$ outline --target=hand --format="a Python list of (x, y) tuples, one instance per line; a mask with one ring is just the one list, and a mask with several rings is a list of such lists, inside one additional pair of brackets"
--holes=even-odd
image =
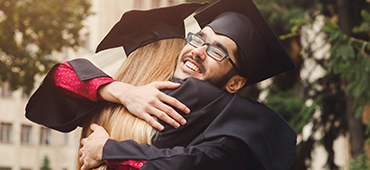
[(96, 167), (102, 164), (103, 163), (102, 158), (103, 148), (106, 142), (109, 138), (109, 135), (104, 128), (96, 124), (91, 124), (90, 128), (94, 132), (87, 137), (88, 138), (83, 138), (81, 141), (82, 147), (79, 151), (79, 155), (80, 157), (79, 161), (81, 166), (81, 170), (88, 170), (92, 168)]
[(125, 83), (116, 81), (111, 83), (104, 86), (99, 89), (99, 93), (103, 99), (108, 101), (122, 104), (133, 114), (149, 123), (150, 125), (159, 130), (163, 130), (165, 128), (161, 124), (150, 116), (153, 115), (167, 123), (172, 126), (176, 128), (186, 124), (186, 120), (169, 105), (173, 106), (185, 113), (189, 113), (190, 111), (187, 107), (176, 99), (172, 97), (167, 95), (160, 91), (162, 89), (173, 89), (178, 88), (181, 84), (167, 81), (165, 82), (154, 82), (147, 85), (141, 86), (135, 86)]

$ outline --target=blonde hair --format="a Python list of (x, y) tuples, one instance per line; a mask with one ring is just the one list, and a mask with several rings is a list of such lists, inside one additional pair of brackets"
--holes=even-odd
[[(138, 86), (147, 84), (156, 81), (161, 81), (170, 80), (172, 77), (177, 58), (181, 50), (185, 46), (185, 41), (182, 39), (166, 39), (158, 41), (149, 44), (136, 50), (130, 54), (119, 69), (114, 77), (116, 80)], [(95, 110), (95, 114), (91, 117), (85, 120), (82, 131), (81, 138), (84, 138), (88, 136), (92, 133), (90, 127), (91, 123), (96, 123), (104, 127), (110, 135), (110, 138), (120, 141), (125, 140), (134, 140), (140, 144), (143, 143), (151, 144), (152, 138), (156, 135), (156, 130), (143, 120), (131, 114), (124, 106), (119, 104), (107, 103), (102, 107)], [(76, 169), (80, 169), (81, 167), (79, 163), (79, 157), (78, 155)], [(106, 166), (102, 166), (97, 169), (106, 169)]]

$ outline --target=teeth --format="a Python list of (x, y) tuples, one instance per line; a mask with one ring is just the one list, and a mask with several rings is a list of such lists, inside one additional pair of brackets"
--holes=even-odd
[(196, 72), (199, 72), (199, 68), (195, 65), (192, 63), (188, 61), (185, 63), (186, 66)]

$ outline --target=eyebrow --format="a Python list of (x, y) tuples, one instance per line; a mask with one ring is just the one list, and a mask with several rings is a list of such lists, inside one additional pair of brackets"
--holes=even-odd
[(195, 34), (203, 38), (207, 38), (206, 34), (202, 32), (200, 32), (200, 31)]
[[(225, 54), (228, 54), (228, 50), (224, 45), (217, 41), (216, 41), (212, 43), (209, 43), (220, 48), (225, 52), (227, 53)], [(203, 38), (204, 41), (205, 41), (204, 39), (207, 39), (207, 34), (206, 34), (203, 32), (198, 32), (195, 34)]]

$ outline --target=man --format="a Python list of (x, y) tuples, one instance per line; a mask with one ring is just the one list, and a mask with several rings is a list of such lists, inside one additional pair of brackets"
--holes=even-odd
[[(83, 169), (91, 168), (105, 160), (118, 159), (138, 159), (149, 160), (141, 169), (246, 169), (250, 168), (257, 169), (288, 169), (295, 146), (295, 136), (290, 128), (282, 123), (275, 123), (282, 120), (266, 107), (255, 102), (241, 99), (239, 95), (233, 95), (232, 101), (203, 132), (186, 146), (170, 148), (159, 148), (147, 145), (139, 145), (132, 141), (125, 141), (119, 142), (108, 139), (109, 137), (100, 127), (93, 125), (92, 129), (96, 131), (88, 138), (81, 141), (84, 146), (80, 151), (83, 156), (80, 162), (84, 164)], [(188, 43), (180, 54), (174, 76), (181, 79), (192, 77), (207, 81), (233, 94), (243, 86), (255, 83), (285, 71), (293, 67), (288, 55), (251, 0), (222, 0), (194, 16), (203, 29), (195, 35), (190, 34), (187, 39)], [(279, 131), (286, 130), (286, 134)], [(257, 163), (252, 159), (258, 159)], [(248, 163), (251, 159), (253, 163)]]
[[(186, 146), (169, 149), (160, 149), (153, 146), (139, 145), (132, 141), (124, 141), (120, 143), (112, 140), (107, 140), (108, 136), (100, 128), (92, 127), (95, 131), (104, 133), (95, 133), (81, 143), (85, 145), (81, 150), (83, 158), (84, 169), (91, 168), (98, 164), (90, 164), (89, 159), (91, 158), (99, 164), (101, 159), (132, 159), (149, 160), (142, 169), (227, 169), (227, 167), (234, 169), (243, 169), (250, 168), (248, 162), (252, 161), (253, 167), (257, 169), (288, 169), (295, 146), (295, 133), (287, 123), (274, 112), (266, 107), (255, 102), (243, 99), (237, 95), (233, 95), (230, 103), (209, 125), (206, 129)], [(285, 71), (293, 67), (289, 57), (252, 2), (248, 0), (225, 0), (217, 3), (199, 13), (197, 19), (203, 29), (195, 35), (190, 34), (187, 39), (189, 44), (185, 46), (179, 58), (174, 77), (182, 78), (193, 77), (211, 82), (215, 85), (228, 91), (234, 93), (246, 84), (252, 84)], [(90, 141), (101, 142), (99, 152), (92, 156), (88, 155)], [(116, 83), (112, 83), (103, 87), (99, 93), (106, 99), (104, 91), (108, 91)], [(115, 94), (107, 95), (116, 99)], [(288, 150), (282, 151), (278, 146)], [(282, 129), (288, 132), (280, 133)], [(205, 27), (208, 23), (210, 27)], [(234, 11), (229, 13), (226, 11)]]

